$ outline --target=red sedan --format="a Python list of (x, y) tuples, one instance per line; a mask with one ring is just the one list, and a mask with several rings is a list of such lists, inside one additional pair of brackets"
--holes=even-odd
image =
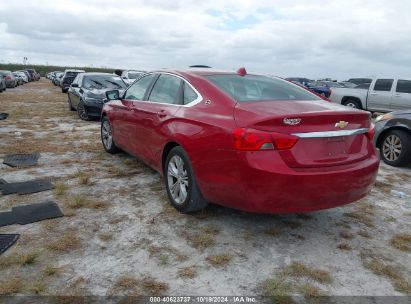
[(184, 213), (203, 209), (210, 202), (248, 211), (270, 213), (301, 212), (329, 208), (353, 202), (367, 195), (375, 181), (379, 165), (379, 161), (372, 143), (373, 129), (369, 113), (330, 103), (300, 87), (282, 79), (248, 74), (243, 67), (235, 72), (227, 72), (208, 69), (196, 69), (185, 71), (161, 71), (149, 73), (135, 82), (125, 92), (111, 91), (106, 93), (109, 101), (103, 107), (101, 125), (102, 142), (107, 152), (114, 153), (121, 149), (139, 158), (163, 175), (169, 198), (174, 207)]

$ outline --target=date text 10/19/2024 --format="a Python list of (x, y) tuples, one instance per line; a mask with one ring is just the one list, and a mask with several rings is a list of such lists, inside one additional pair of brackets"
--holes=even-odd
[(187, 296), (166, 296), (162, 297), (149, 297), (149, 303), (256, 303), (257, 301), (256, 297), (238, 296), (193, 296), (195, 297)]

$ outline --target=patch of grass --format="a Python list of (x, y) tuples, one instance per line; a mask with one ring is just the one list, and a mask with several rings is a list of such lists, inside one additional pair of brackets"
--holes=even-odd
[(178, 276), (182, 278), (188, 278), (192, 279), (196, 277), (197, 275), (197, 271), (193, 268), (195, 267), (183, 267), (178, 270)]
[(59, 273), (60, 269), (52, 265), (48, 265), (43, 269), (42, 273), (46, 276), (53, 276)]
[(338, 249), (348, 251), (352, 250), (351, 246), (349, 244), (345, 243), (342, 243), (338, 245), (337, 248), (340, 248)]
[(207, 256), (206, 259), (212, 266), (217, 267), (224, 267), (229, 264), (232, 259), (233, 258), (231, 254), (227, 253), (223, 253), (225, 254), (213, 255)]
[(108, 233), (103, 233), (98, 236), (100, 240), (107, 242), (113, 239), (113, 235)]
[(169, 289), (169, 287), (167, 283), (159, 282), (154, 279), (150, 277), (146, 277), (142, 279), (140, 283), (146, 294), (156, 294), (154, 295), (162, 294)]
[(375, 183), (375, 187), (379, 189), (381, 191), (386, 194), (390, 192), (392, 189), (392, 184), (386, 182), (380, 181), (377, 180)]
[(263, 291), (265, 296), (268, 296), (272, 299), (274, 303), (283, 304), (288, 304), (295, 303), (292, 299), (290, 295), (291, 291), (292, 293), (291, 285), (283, 280), (279, 278), (275, 277), (275, 278), (268, 279), (265, 283), (263, 287)]
[(320, 283), (326, 283), (328, 284), (332, 282), (332, 278), (330, 273), (326, 271), (317, 268), (313, 268), (305, 265), (302, 263), (298, 262), (294, 262), (288, 266), (284, 269), (284, 274), (291, 276), (298, 277), (305, 277), (313, 280)]
[(344, 216), (354, 219), (368, 227), (372, 228), (376, 227), (375, 226), (372, 219), (368, 214), (358, 211), (354, 212), (352, 212), (344, 213)]
[(92, 202), (88, 202), (86, 207), (88, 208), (100, 210), (104, 210), (108, 209), (109, 205), (108, 203), (96, 201), (90, 201)]
[(36, 294), (40, 294), (45, 291), (46, 287), (46, 284), (43, 282), (41, 281), (39, 281), (34, 283), (29, 287), (29, 291), (30, 291)]
[(351, 239), (353, 238), (353, 234), (352, 234), (349, 232), (345, 231), (341, 231), (339, 235), (340, 235), (341, 238), (347, 239)]
[(72, 250), (79, 248), (80, 244), (80, 241), (77, 235), (73, 232), (69, 232), (65, 234), (59, 239), (54, 241), (49, 242), (48, 249), (59, 252), (64, 252)]
[(139, 281), (135, 278), (130, 276), (122, 276), (118, 278), (114, 286), (116, 290), (120, 290), (124, 291), (131, 290), (135, 288), (139, 285)]
[(69, 208), (73, 209), (77, 209), (80, 208), (85, 207), (88, 202), (87, 197), (83, 195), (79, 194), (75, 194), (70, 200), (69, 198), (68, 204)]
[(67, 187), (65, 183), (63, 182), (58, 182), (55, 184), (55, 188), (54, 191), (56, 195), (60, 195), (59, 196), (64, 194), (67, 189)]
[(0, 294), (1, 296), (8, 295), (12, 295), (20, 292), (24, 288), (24, 284), (22, 280), (19, 278), (15, 277), (5, 281), (0, 281)]
[(305, 283), (307, 284), (297, 285), (296, 287), (297, 291), (303, 295), (303, 296), (311, 298), (314, 298), (323, 297), (327, 295), (320, 289), (315, 286), (311, 285), (313, 284)]
[(370, 234), (365, 230), (361, 230), (358, 232), (358, 236), (359, 235), (365, 238), (371, 238)]
[(213, 237), (208, 234), (197, 234), (199, 235), (189, 236), (189, 240), (194, 248), (199, 249), (204, 249), (213, 246), (215, 243)]
[(390, 279), (395, 289), (406, 294), (411, 294), (411, 282), (406, 280), (403, 275), (400, 269), (388, 264), (383, 257), (370, 256), (363, 253), (361, 255), (361, 260), (365, 268), (371, 271), (376, 275), (383, 276)]
[(203, 228), (203, 232), (211, 235), (217, 235), (221, 230), (219, 226), (218, 228), (218, 226), (214, 224), (211, 224)]
[(76, 215), (76, 211), (74, 209), (70, 208), (65, 208), (63, 212), (65, 217), (72, 217)]
[(88, 185), (92, 182), (91, 181), (89, 174), (82, 171), (78, 170), (75, 175), (76, 178), (78, 178), (78, 181), (79, 185)]
[(407, 233), (401, 233), (403, 234), (398, 234), (392, 237), (390, 241), (391, 246), (392, 246), (395, 248), (405, 252), (411, 252), (411, 234)]
[(394, 217), (392, 216), (388, 216), (384, 219), (388, 222), (395, 222), (398, 220)]
[(166, 255), (162, 255), (158, 257), (159, 261), (159, 264), (165, 266), (163, 265), (167, 265), (169, 262), (169, 257)]
[(33, 264), (38, 256), (39, 256), (39, 252), (30, 252), (28, 253), (19, 253), (14, 255), (10, 255), (5, 257), (1, 257), (0, 260), (0, 269), (6, 268), (15, 265), (21, 266)]
[(282, 233), (281, 232), (279, 229), (275, 228), (269, 228), (265, 230), (264, 231), (265, 234), (277, 237), (278, 236)]

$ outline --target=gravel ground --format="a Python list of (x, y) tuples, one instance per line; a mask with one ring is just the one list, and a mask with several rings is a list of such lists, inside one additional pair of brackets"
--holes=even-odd
[[(0, 228), (0, 233), (21, 233), (21, 239), (0, 258), (0, 294), (87, 295), (262, 295), (278, 296), (299, 295), (305, 296), (334, 295), (388, 296), (411, 294), (411, 168), (394, 168), (381, 164), (377, 183), (369, 196), (355, 203), (343, 207), (305, 214), (293, 214), (280, 216), (251, 214), (213, 205), (203, 212), (192, 215), (180, 214), (169, 205), (161, 176), (137, 160), (125, 154), (109, 155), (101, 147), (98, 121), (82, 122), (67, 106), (67, 95), (48, 81), (43, 79), (0, 94), (0, 112), (10, 112), (10, 118), (0, 122), (0, 163), (5, 154), (37, 152), (41, 153), (38, 166), (14, 169), (0, 164), (0, 176), (9, 182), (30, 180), (36, 178), (49, 178), (56, 184), (56, 189), (35, 194), (0, 196), (0, 211), (6, 211), (14, 206), (51, 200), (56, 201), (65, 213), (65, 217), (21, 226), (15, 225)], [(393, 196), (392, 189), (404, 192), (404, 197)]]

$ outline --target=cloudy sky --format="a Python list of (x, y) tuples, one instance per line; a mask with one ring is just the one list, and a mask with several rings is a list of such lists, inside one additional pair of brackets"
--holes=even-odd
[(283, 76), (331, 77), (341, 80), (348, 77), (373, 76), (411, 76), (411, 1), (407, 0), (259, 0), (211, 0), (205, 1), (183, 0), (75, 0), (69, 1), (47, 0), (26, 1), (0, 1), (0, 63), (21, 62), (24, 56), (28, 57), (30, 63), (128, 68), (151, 69), (172, 67), (181, 68), (194, 64), (205, 64), (220, 68), (231, 69), (244, 66), (250, 71)]

